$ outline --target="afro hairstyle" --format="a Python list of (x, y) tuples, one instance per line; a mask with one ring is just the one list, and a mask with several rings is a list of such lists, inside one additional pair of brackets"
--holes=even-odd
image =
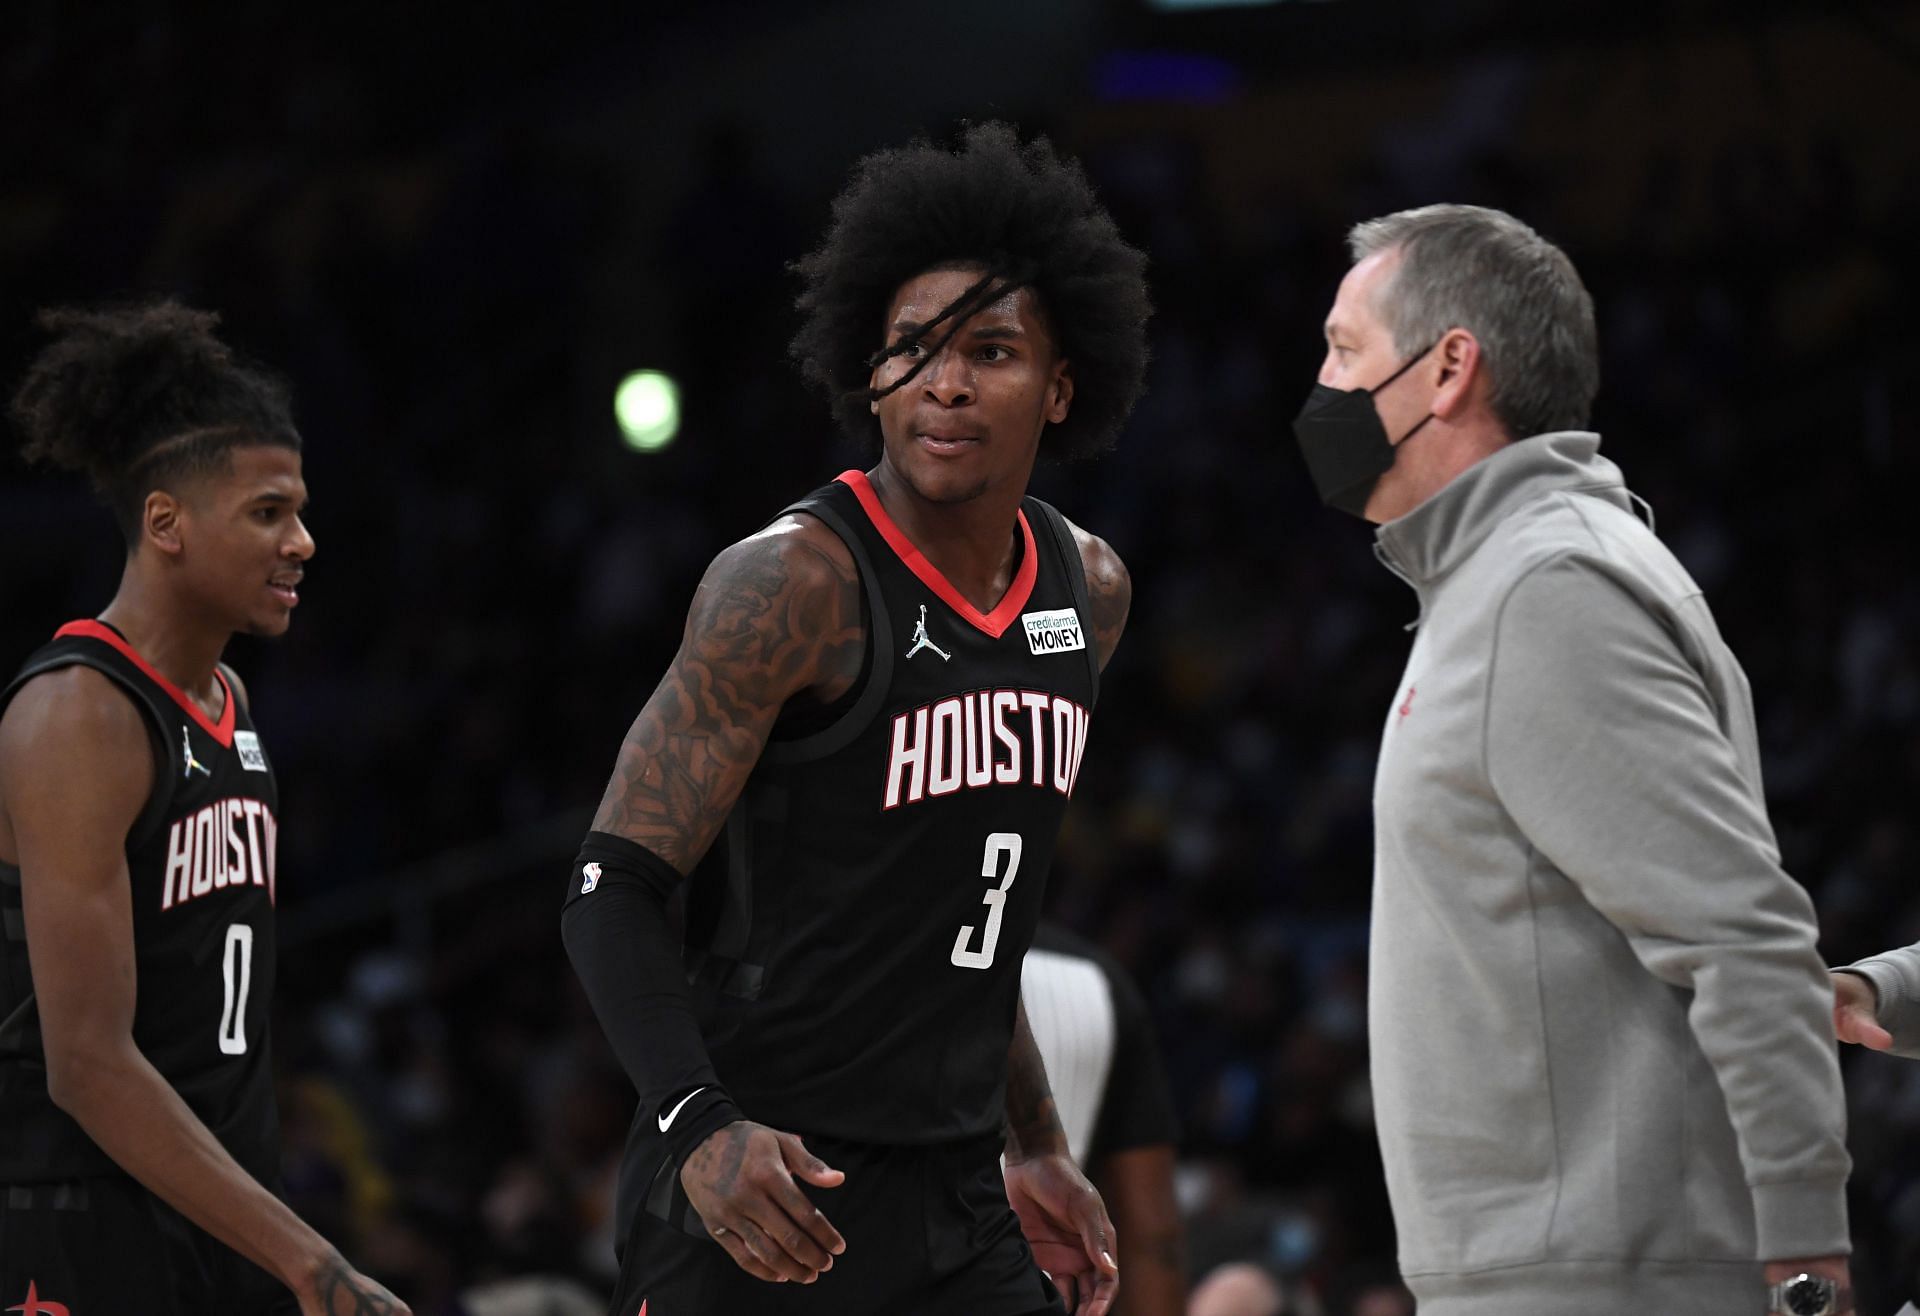
[(1073, 373), (1074, 395), (1067, 419), (1043, 433), (1042, 451), (1070, 459), (1109, 449), (1143, 389), (1148, 354), (1146, 324), (1152, 309), (1145, 278), (1146, 256), (1124, 240), (1076, 162), (1061, 158), (1043, 136), (1023, 146), (1011, 125), (993, 121), (967, 127), (954, 151), (921, 140), (864, 157), (834, 204), (832, 222), (820, 246), (793, 266), (804, 284), (796, 303), (804, 320), (789, 349), (806, 380), (827, 392), (837, 424), (856, 440), (878, 442), (878, 422), (871, 413), (869, 383), (887, 307), (903, 283), (931, 269), (978, 265), (987, 275), (942, 315), (957, 323), (994, 298), (1022, 285), (1031, 287)]

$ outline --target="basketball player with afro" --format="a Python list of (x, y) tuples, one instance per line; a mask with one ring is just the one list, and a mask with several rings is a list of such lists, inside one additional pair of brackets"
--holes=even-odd
[(121, 311), (44, 313), (41, 322), (56, 338), (34, 362), (11, 407), (29, 458), (88, 475), (118, 521), (128, 548), (118, 592), (99, 617), (65, 624), (0, 691), (0, 1308), (28, 1316), (395, 1315), (408, 1308), (349, 1264), (275, 1195), (280, 1153), (267, 1026), (275, 972), (276, 782), (239, 678), (219, 660), (233, 633), (286, 633), (313, 542), (302, 521), (301, 443), (279, 382), (236, 359), (214, 334), (216, 317), (168, 303)]
[[(1149, 306), (1142, 255), (1123, 241), (1077, 165), (992, 123), (967, 130), (953, 151), (922, 142), (865, 158), (838, 199), (824, 244), (800, 262), (802, 326), (792, 352), (843, 428), (877, 449), (872, 469), (847, 471), (717, 556), (695, 594), (680, 651), (632, 726), (575, 869), (563, 916), (564, 939), (598, 1017), (641, 1096), (622, 1174), (618, 1316), (751, 1312), (973, 1316), (1103, 1315), (1118, 1292), (1120, 1247), (1099, 1197), (1071, 1161), (1018, 992), (1057, 832), (1082, 762), (1100, 676), (1124, 629), (1131, 583), (1114, 550), (1025, 492), (1039, 454), (1080, 457), (1108, 448), (1143, 386)], [(666, 900), (686, 880), (680, 934), (671, 932)]]

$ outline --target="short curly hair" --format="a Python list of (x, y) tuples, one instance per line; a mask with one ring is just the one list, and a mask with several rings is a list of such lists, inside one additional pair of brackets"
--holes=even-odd
[(215, 334), (219, 316), (168, 301), (105, 310), (53, 309), (40, 311), (36, 322), (55, 339), (37, 355), (11, 401), (10, 415), (23, 436), (26, 459), (85, 474), (111, 511), (130, 545), (137, 543), (145, 494), (176, 479), (217, 469), (231, 448), (244, 444), (271, 444), (299, 451), (302, 442), (291, 415), (288, 389), (277, 376), (240, 359)]
[(1011, 125), (991, 122), (967, 127), (955, 151), (921, 140), (864, 157), (834, 204), (832, 223), (820, 247), (793, 265), (804, 285), (796, 303), (804, 321), (789, 347), (805, 378), (826, 392), (839, 427), (857, 440), (878, 441), (878, 422), (869, 410), (869, 379), (889, 302), (904, 282), (931, 269), (978, 265), (988, 275), (947, 312), (956, 320), (1016, 286), (1031, 286), (1073, 372), (1074, 394), (1068, 417), (1042, 434), (1043, 450), (1073, 459), (1109, 449), (1142, 390), (1148, 357), (1146, 325), (1152, 309), (1145, 277), (1146, 256), (1124, 240), (1076, 162), (1060, 157), (1043, 136), (1023, 146)]

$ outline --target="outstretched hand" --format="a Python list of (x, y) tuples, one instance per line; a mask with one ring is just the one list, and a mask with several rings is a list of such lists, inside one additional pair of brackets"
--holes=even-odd
[(1882, 1051), (1889, 1050), (1893, 1044), (1892, 1036), (1878, 1021), (1876, 1016), (1877, 998), (1873, 984), (1863, 976), (1852, 972), (1836, 971), (1831, 974), (1835, 993), (1834, 1018), (1835, 1030), (1839, 1040)]
[(846, 1241), (800, 1189), (795, 1178), (820, 1187), (837, 1187), (846, 1176), (808, 1152), (799, 1136), (743, 1120), (729, 1124), (708, 1137), (688, 1157), (679, 1174), (690, 1202), (713, 1237), (745, 1272), (765, 1281), (811, 1283), (832, 1266), (832, 1258), (845, 1250)]
[(1074, 1316), (1106, 1316), (1119, 1291), (1119, 1271), (1113, 1255), (1116, 1247), (1114, 1228), (1099, 1193), (1066, 1154), (1054, 1153), (1006, 1163), (1004, 1174), (1007, 1196), (1039, 1266), (1052, 1278)]

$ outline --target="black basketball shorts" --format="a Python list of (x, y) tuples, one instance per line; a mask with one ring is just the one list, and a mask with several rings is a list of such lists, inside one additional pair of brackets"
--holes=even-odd
[(299, 1306), (292, 1293), (265, 1272), (191, 1224), (132, 1179), (118, 1176), (47, 1183), (0, 1185), (0, 1311), (45, 1316), (298, 1316)]

